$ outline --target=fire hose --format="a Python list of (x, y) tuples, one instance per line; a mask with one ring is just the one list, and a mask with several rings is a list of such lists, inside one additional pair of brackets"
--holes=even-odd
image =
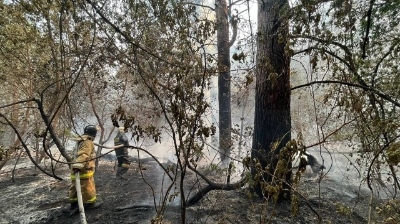
[(84, 208), (82, 196), (81, 189), (80, 178), (80, 174), (78, 170), (75, 174), (76, 185), (76, 189), (78, 201), (79, 210), (81, 222), (83, 224), (87, 224)]

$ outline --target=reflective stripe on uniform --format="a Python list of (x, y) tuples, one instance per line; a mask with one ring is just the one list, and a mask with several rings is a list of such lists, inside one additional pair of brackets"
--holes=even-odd
[(121, 166), (127, 168), (131, 167), (130, 166), (130, 164), (123, 163)]
[(95, 195), (94, 197), (85, 202), (86, 203), (94, 203), (96, 200), (97, 199)]
[[(87, 172), (89, 173), (81, 174), (80, 175), (80, 179), (86, 179), (93, 176), (94, 172)], [(71, 179), (73, 180), (77, 179), (76, 178), (74, 174), (71, 174)]]
[[(95, 195), (94, 197), (85, 202), (86, 203), (94, 203), (96, 201), (97, 197)], [(78, 200), (78, 198), (70, 198), (70, 200), (69, 198), (70, 202), (77, 202)]]

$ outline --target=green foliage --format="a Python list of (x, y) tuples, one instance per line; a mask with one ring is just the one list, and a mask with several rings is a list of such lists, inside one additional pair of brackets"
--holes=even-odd
[(8, 148), (3, 147), (5, 146), (0, 145), (0, 161), (3, 161), (3, 159), (7, 159), (9, 155), (8, 154)]
[(242, 52), (239, 53), (239, 54), (235, 52), (232, 56), (232, 59), (236, 61), (243, 62), (244, 62), (244, 61), (246, 57), (246, 55)]
[(381, 221), (380, 223), (388, 224), (392, 224), (399, 223), (400, 219), (400, 213), (398, 212), (400, 208), (400, 201), (396, 199), (390, 199), (390, 200), (386, 202), (381, 204), (377, 207), (376, 206), (376, 210), (378, 214), (381, 219)]
[(352, 209), (346, 206), (342, 203), (338, 202), (339, 203), (335, 203), (336, 208), (336, 212), (347, 215), (348, 216), (350, 216), (352, 212)]
[[(284, 189), (284, 185), (288, 183), (287, 174), (292, 172), (291, 167), (291, 163), (294, 159), (297, 152), (297, 144), (295, 140), (290, 140), (292, 141), (287, 142), (285, 146), (280, 150), (278, 156), (277, 154), (278, 159), (276, 162), (275, 168), (271, 170), (272, 164), (268, 164), (264, 169), (259, 160), (255, 159), (252, 164), (255, 168), (256, 172), (253, 176), (253, 179), (250, 186), (253, 187), (260, 184), (261, 188), (265, 195), (270, 196), (275, 203), (281, 198), (288, 198), (287, 191), (289, 189)], [(245, 158), (243, 161), (246, 167), (249, 166), (249, 158)], [(271, 176), (271, 181), (267, 181), (264, 177)]]
[(204, 173), (211, 173), (213, 172), (218, 174), (222, 174), (227, 170), (225, 169), (224, 169), (219, 166), (217, 165), (219, 164), (216, 164), (212, 163), (208, 165), (204, 171)]
[[(202, 119), (210, 113), (210, 104), (204, 99), (215, 71), (216, 56), (207, 53), (204, 47), (212, 45), (216, 29), (214, 22), (198, 13), (197, 7), (185, 4), (181, 1), (127, 1), (102, 5), (98, 12), (86, 2), (32, 0), (28, 1), (0, 1), (0, 78), (5, 84), (1, 87), (2, 105), (34, 97), (42, 100), (46, 114), (61, 135), (72, 137), (73, 123), (86, 123), (93, 114), (91, 107), (101, 112), (100, 118), (117, 126), (121, 123), (127, 130), (131, 130), (136, 141), (147, 138), (157, 143), (161, 142), (161, 129), (155, 123), (161, 117), (165, 118), (168, 133), (175, 139), (175, 154), (186, 162), (195, 163), (195, 158), (203, 154), (204, 140), (215, 134), (216, 128)], [(399, 1), (387, 1), (373, 6), (370, 19), (366, 16), (370, 5), (364, 1), (337, 0), (331, 1), (304, 1), (295, 1), (293, 8), (282, 10), (291, 25), (290, 45), (284, 49), (291, 55), (296, 56), (300, 53), (309, 57), (311, 81), (335, 81), (335, 83), (324, 88), (318, 110), (319, 129), (326, 133), (336, 132), (337, 121), (355, 121), (343, 128), (343, 132), (330, 135), (328, 140), (349, 140), (358, 151), (364, 152), (357, 162), (361, 165), (366, 165), (369, 154), (374, 155), (398, 135), (399, 121), (398, 106), (393, 102), (400, 98), (399, 47)], [(276, 162), (276, 169), (271, 173), (271, 166), (263, 167), (259, 160), (243, 159), (245, 168), (255, 165), (257, 173), (250, 182), (251, 187), (261, 182), (264, 191), (276, 201), (283, 190), (284, 177), (290, 170), (289, 165), (297, 151), (305, 151), (298, 142), (290, 141), (281, 149)], [(12, 120), (18, 127), (32, 127), (36, 130), (44, 130), (44, 125), (38, 122), (40, 116), (33, 105), (25, 104), (5, 112), (13, 115)], [(400, 162), (399, 143), (392, 143), (376, 161), (377, 166), (387, 165), (386, 157), (392, 165)], [(277, 86), (279, 76), (269, 62), (264, 62), (272, 88)], [(251, 54), (245, 49), (239, 49), (231, 58), (242, 64)], [(302, 158), (300, 169), (292, 178), (293, 184), (298, 184), (306, 163)], [(292, 195), (293, 212), (297, 214), (298, 198)], [(245, 76), (245, 87), (253, 83), (253, 74)], [(0, 147), (0, 160), (7, 157), (7, 149)], [(216, 164), (211, 164), (209, 170), (223, 173)], [(263, 182), (265, 174), (273, 176), (273, 182)], [(279, 142), (272, 144), (273, 151), (278, 150)], [(33, 133), (42, 138), (46, 133)], [(100, 18), (99, 11), (109, 22)], [(110, 1), (96, 1), (99, 5)], [(278, 41), (286, 41), (281, 34)], [(118, 95), (121, 99), (114, 99), (111, 95)], [(154, 220), (163, 220), (161, 215)], [(90, 104), (89, 97), (94, 103)]]
[(400, 161), (400, 142), (396, 142), (396, 143), (391, 144), (388, 149), (388, 156), (389, 162), (397, 166)]
[[(314, 82), (311, 88), (316, 91), (312, 92), (318, 134), (324, 133), (324, 142), (334, 140), (345, 142), (348, 148), (361, 153), (356, 154), (356, 167), (362, 169), (367, 168), (375, 157), (371, 172), (379, 176), (383, 170), (391, 170), (390, 166), (400, 161), (398, 146), (399, 126), (400, 122), (399, 118), (400, 78), (398, 70), (399, 59), (398, 54), (400, 48), (399, 31), (398, 27), (400, 23), (399, 12), (399, 1), (370, 2), (366, 1), (335, 0), (336, 1), (298, 1), (294, 3), (292, 10), (287, 16), (292, 25), (290, 32), (291, 47), (295, 58), (301, 60), (307, 64), (307, 82)], [(296, 174), (295, 182), (300, 179), (300, 174)], [(339, 120), (344, 125), (338, 125)]]

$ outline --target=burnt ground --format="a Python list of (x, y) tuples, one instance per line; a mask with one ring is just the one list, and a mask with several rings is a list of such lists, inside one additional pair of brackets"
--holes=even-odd
[[(318, 183), (314, 177), (304, 177), (298, 191), (308, 200), (300, 199), (298, 216), (292, 215), (290, 202), (283, 202), (277, 205), (254, 199), (250, 199), (246, 193), (246, 188), (234, 191), (213, 191), (209, 193), (199, 202), (186, 210), (186, 223), (318, 223), (317, 212), (321, 218), (321, 223), (367, 223), (368, 201), (368, 195), (360, 194), (356, 197), (343, 195), (338, 189), (337, 184), (328, 179), (323, 181), (320, 186), (321, 190), (318, 194)], [(20, 168), (15, 171), (13, 181), (11, 172), (3, 170), (0, 173), (0, 189), (1, 193), (0, 204), (0, 223), (80, 223), (79, 215), (70, 216), (61, 211), (69, 206), (67, 196), (70, 183), (68, 168), (64, 165), (56, 167), (55, 173), (65, 180), (58, 181), (42, 173), (33, 167), (26, 169)], [(95, 177), (98, 196), (104, 203), (99, 209), (86, 211), (86, 216), (88, 223), (151, 223), (156, 216), (156, 211), (153, 198), (158, 204), (161, 185), (167, 186), (167, 182), (163, 181), (161, 170), (155, 162), (147, 162), (142, 164), (141, 174), (137, 163), (133, 163), (128, 173), (129, 180), (121, 182), (115, 179), (114, 162), (106, 161), (100, 161)], [(182, 223), (178, 197), (171, 202), (167, 205), (161, 223)], [(195, 174), (188, 174), (187, 189), (192, 185)], [(131, 206), (132, 208), (121, 210), (125, 206)]]

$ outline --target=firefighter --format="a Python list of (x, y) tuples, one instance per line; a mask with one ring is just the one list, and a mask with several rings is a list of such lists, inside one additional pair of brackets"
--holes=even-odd
[(69, 199), (71, 204), (70, 211), (70, 216), (79, 212), (77, 194), (75, 183), (75, 178), (77, 178), (75, 174), (79, 171), (79, 175), (81, 186), (82, 200), (84, 204), (85, 209), (94, 209), (99, 207), (103, 202), (98, 201), (96, 197), (96, 190), (95, 185), (94, 176), (95, 161), (93, 160), (96, 156), (95, 150), (93, 142), (99, 129), (98, 127), (93, 125), (89, 125), (84, 128), (84, 133), (78, 140), (73, 153), (73, 162), (75, 162), (71, 167), (71, 176), (72, 184), (69, 190)]
[[(127, 172), (130, 166), (131, 162), (128, 153), (127, 147), (122, 147), (115, 150), (116, 155), (118, 162), (118, 168), (116, 174), (116, 178), (122, 180), (128, 180), (123, 175)], [(125, 131), (124, 127), (119, 127), (118, 132), (115, 138), (114, 139), (114, 144), (115, 146), (122, 145), (128, 146), (129, 142), (127, 136), (125, 135)]]

